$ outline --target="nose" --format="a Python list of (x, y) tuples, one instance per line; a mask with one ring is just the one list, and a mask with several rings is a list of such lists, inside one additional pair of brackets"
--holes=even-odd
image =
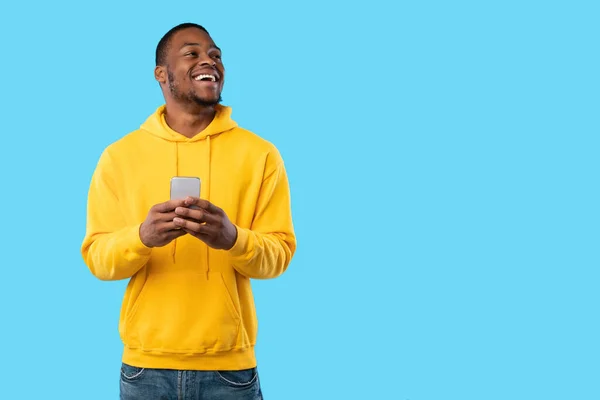
[(216, 65), (216, 62), (207, 54), (205, 53), (200, 56), (200, 61), (199, 59), (198, 63), (200, 66), (209, 65), (213, 67), (217, 66)]

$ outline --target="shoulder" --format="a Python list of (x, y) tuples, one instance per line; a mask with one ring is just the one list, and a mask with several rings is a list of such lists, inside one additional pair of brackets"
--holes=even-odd
[(127, 133), (118, 139), (108, 144), (105, 148), (103, 152), (103, 156), (117, 158), (121, 155), (135, 152), (137, 147), (143, 140), (145, 136), (141, 130), (142, 129), (138, 129)]
[(231, 131), (231, 135), (235, 138), (236, 142), (243, 144), (248, 146), (254, 150), (260, 152), (266, 152), (275, 154), (279, 157), (279, 151), (275, 144), (270, 141), (266, 139), (262, 136), (248, 129), (238, 126)]
[(278, 149), (275, 144), (252, 131), (238, 126), (227, 133), (231, 140), (235, 141), (236, 147), (242, 149), (246, 149), (247, 154), (251, 154), (255, 157), (264, 161), (266, 165), (267, 169), (274, 169), (283, 164), (283, 160), (279, 150)]
[(123, 135), (123, 136), (116, 140), (107, 144), (101, 151), (98, 159), (96, 168), (100, 170), (119, 170), (123, 161), (128, 160), (135, 159), (136, 148), (139, 151), (143, 134), (141, 134), (140, 130), (135, 130)]

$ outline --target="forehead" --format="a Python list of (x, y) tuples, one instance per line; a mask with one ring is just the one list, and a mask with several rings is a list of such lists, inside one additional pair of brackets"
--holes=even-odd
[(212, 39), (207, 33), (202, 30), (197, 28), (192, 27), (181, 30), (175, 33), (171, 39), (170, 52), (176, 52), (180, 50), (184, 46), (187, 44), (192, 44), (207, 48), (212, 47), (217, 47)]

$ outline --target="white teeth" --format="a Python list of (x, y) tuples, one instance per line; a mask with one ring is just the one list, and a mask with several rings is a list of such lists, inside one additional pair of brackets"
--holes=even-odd
[(216, 78), (214, 75), (206, 74), (202, 74), (196, 77), (195, 78), (196, 81), (199, 81), (206, 78), (209, 78), (212, 82), (216, 82)]

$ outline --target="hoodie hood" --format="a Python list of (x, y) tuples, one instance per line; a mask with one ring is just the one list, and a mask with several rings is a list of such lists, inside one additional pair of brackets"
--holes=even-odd
[[(237, 123), (231, 119), (231, 107), (220, 105), (215, 106), (215, 116), (209, 125), (204, 129), (191, 138), (189, 138), (173, 130), (167, 123), (165, 117), (166, 105), (162, 105), (140, 126), (141, 130), (161, 139), (171, 143), (174, 154), (174, 164), (172, 167), (172, 176), (178, 176), (183, 175), (180, 166), (180, 146), (193, 146), (198, 148), (198, 162), (205, 164), (203, 169), (205, 175), (201, 177), (202, 193), (203, 198), (210, 201), (211, 173), (211, 137), (213, 137), (237, 127)], [(171, 241), (172, 255), (174, 263), (177, 256), (177, 243), (180, 238)], [(206, 253), (204, 258), (206, 263), (206, 274), (208, 279), (210, 270), (209, 267), (209, 249), (206, 247)]]
[(219, 134), (232, 129), (238, 126), (236, 122), (231, 119), (231, 107), (225, 106), (219, 104), (215, 108), (216, 113), (211, 123), (202, 131), (197, 134), (192, 138), (188, 138), (170, 128), (166, 122), (165, 116), (166, 106), (162, 105), (141, 125), (141, 129), (155, 136), (171, 142), (192, 142), (204, 140), (211, 136)]

